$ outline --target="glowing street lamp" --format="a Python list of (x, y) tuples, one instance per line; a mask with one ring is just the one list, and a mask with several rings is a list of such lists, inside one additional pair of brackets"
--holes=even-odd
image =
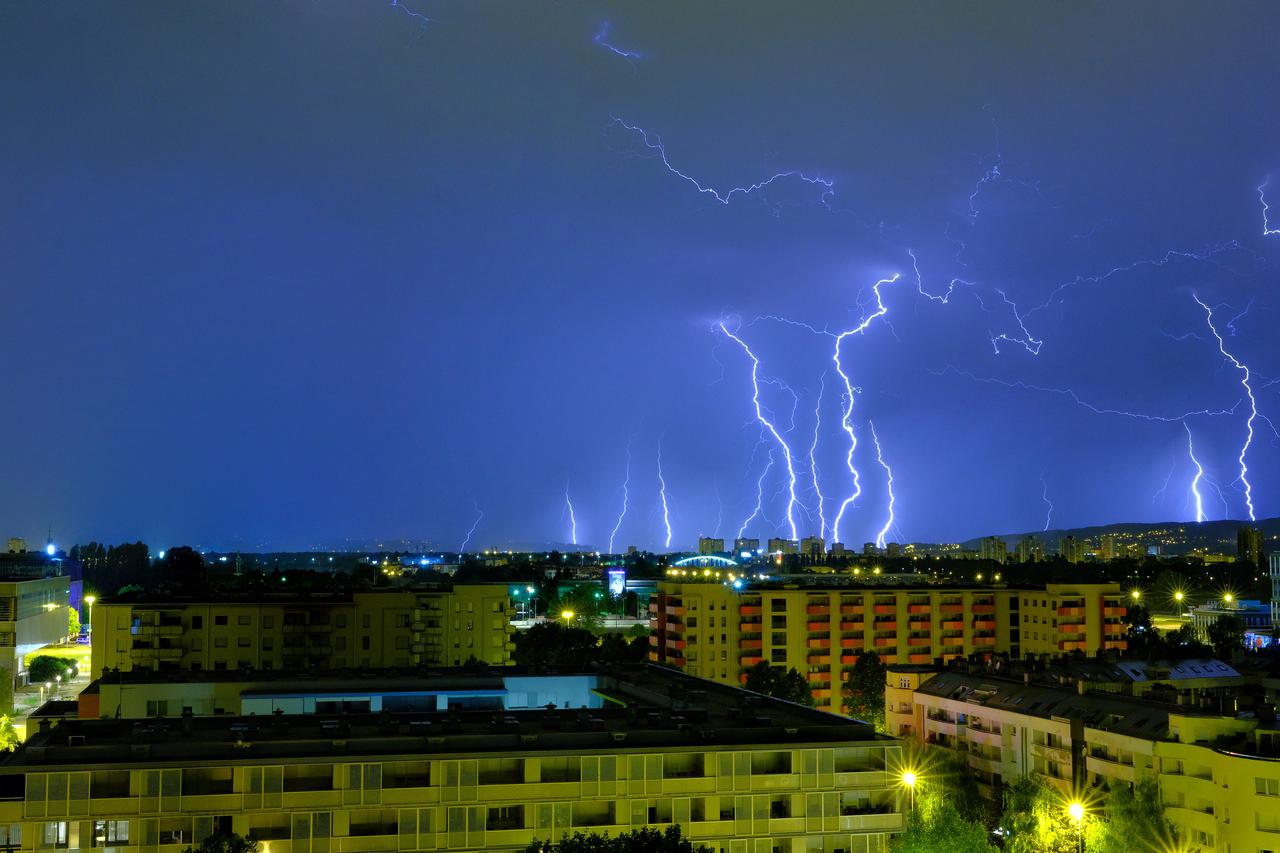
[(902, 784), (909, 789), (910, 797), (910, 805), (912, 810), (914, 810), (914, 794), (917, 781), (917, 776), (915, 772), (908, 770), (902, 773), (901, 780)]
[(93, 606), (96, 601), (96, 596), (92, 594), (84, 595), (84, 600), (87, 606), (88, 612), (88, 623), (87, 630), (91, 635), (92, 627), (92, 610)]
[(572, 621), (575, 616), (576, 615), (574, 611), (566, 609), (561, 612), (561, 616), (567, 623)]
[(1083, 834), (1083, 819), (1085, 815), (1085, 809), (1082, 803), (1078, 801), (1073, 801), (1068, 806), (1067, 813), (1076, 826), (1078, 841), (1078, 850), (1082, 853), (1084, 849)]
[(1135, 589), (1130, 592), (1131, 598), (1135, 601), (1140, 601), (1142, 596), (1141, 590)]

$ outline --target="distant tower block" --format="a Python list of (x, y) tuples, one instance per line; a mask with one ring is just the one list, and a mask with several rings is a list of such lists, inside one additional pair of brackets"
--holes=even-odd
[(699, 555), (713, 555), (725, 552), (725, 540), (722, 538), (699, 537), (698, 546), (698, 551)]

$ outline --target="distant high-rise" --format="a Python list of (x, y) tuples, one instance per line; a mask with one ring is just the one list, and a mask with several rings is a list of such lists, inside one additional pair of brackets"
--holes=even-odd
[(1006, 562), (1008, 554), (1006, 544), (1004, 540), (998, 537), (992, 536), (983, 538), (980, 542), (979, 553), (981, 559), (986, 560), (991, 560), (1002, 564)]
[(865, 542), (863, 548), (863, 555), (867, 557), (873, 557), (878, 555), (879, 550), (874, 542)]
[(781, 538), (769, 538), (767, 546), (767, 552), (771, 554), (778, 554), (791, 555), (796, 554), (798, 549), (796, 540)]
[(895, 542), (890, 542), (886, 544), (886, 556), (890, 558), (898, 558), (901, 554), (901, 547), (899, 543)]
[(816, 558), (824, 556), (825, 552), (825, 542), (823, 538), (810, 536), (801, 540), (800, 547), (800, 551), (803, 555)]
[(1045, 556), (1044, 544), (1039, 538), (1033, 535), (1023, 536), (1015, 548), (1018, 563), (1025, 563), (1040, 562), (1044, 560)]
[(739, 554), (745, 552), (749, 552), (753, 553), (759, 551), (760, 547), (760, 540), (757, 538), (737, 538), (734, 543), (734, 551)]
[(1270, 563), (1271, 597), (1271, 614), (1273, 626), (1280, 625), (1280, 554), (1272, 554), (1269, 559)]
[(1116, 559), (1122, 554), (1117, 538), (1114, 534), (1103, 534), (1100, 539), (1100, 556), (1103, 561), (1108, 562)]
[(1080, 540), (1071, 535), (1066, 535), (1060, 542), (1060, 554), (1068, 563), (1077, 564), (1083, 562), (1086, 554), (1087, 544), (1084, 540)]
[(722, 538), (699, 537), (698, 548), (699, 555), (711, 555), (724, 552), (725, 540)]
[(828, 554), (835, 557), (844, 557), (846, 554), (846, 550), (844, 544), (840, 542), (833, 542), (830, 547)]
[(1237, 547), (1237, 556), (1240, 561), (1248, 562), (1260, 568), (1263, 567), (1265, 561), (1264, 542), (1261, 531), (1255, 527), (1243, 527), (1238, 530)]

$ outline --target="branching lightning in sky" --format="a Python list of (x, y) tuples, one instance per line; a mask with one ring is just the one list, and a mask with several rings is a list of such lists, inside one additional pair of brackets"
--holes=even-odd
[(391, 0), (391, 7), (401, 10), (406, 15), (415, 21), (421, 29), (426, 29), (433, 19), (426, 15), (412, 10), (400, 0)]
[(626, 50), (618, 47), (608, 41), (611, 25), (610, 21), (604, 21), (593, 39), (595, 43), (616, 55), (626, 60), (634, 67), (635, 61), (643, 58), (641, 53), (637, 51)]
[(1203, 507), (1202, 495), (1199, 490), (1199, 485), (1204, 475), (1204, 469), (1195, 454), (1192, 436), (1189, 426), (1184, 419), (1183, 424), (1187, 437), (1187, 447), (1189, 456), (1197, 471), (1190, 485), (1191, 492), (1194, 498), (1197, 522), (1203, 522), (1206, 518)]
[(570, 537), (572, 546), (578, 546), (576, 517), (573, 504), (570, 498), (568, 482), (566, 482), (564, 497), (567, 511), (570, 523)]
[(887, 509), (888, 514), (885, 524), (876, 536), (876, 546), (881, 549), (885, 548), (886, 537), (895, 521), (895, 496), (893, 487), (894, 479), (891, 468), (885, 461), (880, 443), (874, 426), (874, 422), (869, 420), (868, 422), (876, 452), (878, 462), (885, 470), (887, 481), (888, 504)]
[(974, 282), (959, 278), (952, 278), (944, 294), (938, 295), (925, 290), (923, 284), (923, 280), (916, 255), (912, 249), (908, 248), (907, 252), (911, 259), (916, 278), (917, 289), (918, 293), (932, 301), (947, 305), (957, 286), (963, 286), (970, 287), (974, 286)]
[(833, 361), (845, 387), (844, 404), (841, 425), (849, 440), (849, 447), (846, 457), (846, 464), (853, 480), (853, 492), (842, 502), (832, 525), (832, 541), (840, 542), (840, 525), (847, 508), (861, 495), (860, 476), (854, 461), (857, 439), (852, 419), (855, 396), (858, 390), (845, 370), (841, 358), (843, 341), (851, 335), (864, 333), (875, 319), (885, 315), (888, 310), (882, 299), (880, 289), (882, 285), (891, 284), (898, 280), (899, 274), (895, 274), (891, 277), (877, 281), (872, 288), (877, 307), (875, 311), (869, 314), (856, 326), (835, 336)]
[(752, 512), (743, 522), (737, 534), (737, 538), (743, 538), (745, 532), (748, 526), (761, 514), (763, 505), (763, 484), (774, 463), (774, 453), (771, 447), (768, 452), (768, 461), (757, 482), (757, 500), (754, 508)]
[(1272, 228), (1269, 222), (1269, 205), (1266, 198), (1266, 190), (1270, 179), (1269, 175), (1257, 189), (1262, 210), (1262, 235), (1267, 236), (1280, 235), (1280, 226)]
[(723, 205), (728, 205), (736, 195), (748, 196), (777, 182), (790, 178), (812, 185), (819, 188), (819, 202), (828, 207), (834, 194), (834, 181), (823, 177), (810, 175), (800, 170), (789, 170), (778, 172), (754, 183), (733, 187), (723, 191), (704, 184), (697, 179), (675, 167), (670, 161), (661, 137), (629, 123), (616, 116), (611, 116), (612, 124), (638, 136), (646, 148), (653, 152), (669, 172), (690, 184), (700, 193), (711, 197)]
[(1200, 300), (1194, 292), (1192, 296), (1205, 312), (1208, 326), (1217, 341), (1220, 352), (1227, 359), (1241, 372), (1241, 384), (1250, 403), (1250, 414), (1246, 422), (1247, 433), (1238, 457), (1240, 473), (1238, 478), (1244, 488), (1246, 503), (1250, 520), (1257, 521), (1252, 500), (1252, 490), (1248, 475), (1246, 456), (1254, 436), (1253, 424), (1258, 415), (1257, 405), (1250, 382), (1250, 369), (1225, 349), (1225, 342), (1214, 324), (1212, 307)]
[(826, 531), (825, 506), (825, 498), (821, 490), (816, 455), (821, 427), (821, 410), (825, 387), (825, 371), (820, 378), (820, 384), (814, 411), (814, 429), (812, 441), (809, 450), (810, 473), (812, 478), (813, 490), (817, 499), (817, 510), (820, 528), (819, 534), (825, 541)]
[(1000, 353), (1000, 341), (1019, 344), (1028, 352), (1033, 355), (1039, 355), (1044, 340), (1036, 339), (1030, 332), (1025, 324), (1023, 315), (1019, 313), (1017, 305), (1000, 289), (995, 289), (995, 291), (1010, 309), (1022, 333), (1021, 337), (1008, 335), (1003, 333), (991, 336), (991, 342), (996, 354)]
[(1170, 423), (1181, 421), (1193, 415), (1214, 416), (1224, 416), (1233, 414), (1239, 405), (1239, 400), (1231, 409), (1219, 410), (1200, 410), (1187, 412), (1172, 416), (1155, 415), (1118, 409), (1102, 408), (1084, 400), (1072, 389), (1040, 386), (1020, 381), (1011, 381), (990, 377), (984, 377), (949, 365), (941, 370), (929, 370), (934, 375), (940, 376), (950, 374), (961, 376), (980, 383), (995, 384), (1014, 389), (1030, 390), (1064, 396), (1077, 405), (1097, 414), (1114, 415), (1154, 422)]
[(665, 481), (662, 465), (662, 440), (659, 438), (657, 453), (657, 471), (660, 500), (666, 534), (664, 543), (664, 547), (669, 549), (672, 538), (672, 529), (670, 519), (670, 514)]
[(466, 549), (470, 542), (480, 522), (484, 517), (484, 513), (476, 503), (475, 508), (477, 515), (472, 525), (468, 531), (458, 550), (460, 554), (466, 553)]
[(789, 446), (773, 423), (765, 414), (760, 402), (759, 359), (743, 340), (728, 330), (724, 323), (720, 323), (719, 327), (724, 334), (739, 345), (752, 361), (751, 380), (753, 391), (752, 402), (757, 420), (772, 436), (782, 450), (788, 478), (789, 497), (786, 516), (791, 540), (798, 539), (795, 518), (795, 507), (798, 502), (796, 494), (796, 475), (791, 451)]
[(1044, 471), (1042, 470), (1040, 476), (1040, 480), (1042, 484), (1042, 501), (1047, 505), (1045, 521), (1042, 531), (1048, 531), (1050, 527), (1054, 510), (1054, 505), (1048, 495), (1048, 486)]
[(635, 437), (633, 433), (628, 440), (626, 448), (626, 460), (624, 480), (622, 486), (622, 507), (614, 527), (609, 536), (607, 553), (614, 554), (614, 541), (622, 523), (628, 511), (630, 471), (632, 459), (632, 443)]

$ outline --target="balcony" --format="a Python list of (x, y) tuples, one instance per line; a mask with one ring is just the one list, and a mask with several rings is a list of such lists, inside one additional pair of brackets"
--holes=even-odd
[(811, 621), (807, 623), (807, 630), (810, 632), (828, 632), (830, 628), (830, 623), (827, 621)]
[(739, 659), (739, 665), (743, 667), (750, 667), (762, 662), (764, 657), (757, 655), (742, 655)]
[(1082, 640), (1063, 640), (1058, 642), (1058, 648), (1062, 651), (1073, 651), (1077, 650), (1084, 651), (1087, 649), (1087, 643)]
[(872, 624), (872, 628), (876, 631), (897, 631), (898, 627), (898, 623), (895, 621), (880, 621)]
[(1059, 624), (1059, 631), (1063, 633), (1083, 633), (1085, 630), (1085, 624), (1077, 624), (1072, 623), (1068, 624)]
[(913, 653), (908, 655), (908, 662), (913, 663), (921, 664), (932, 662), (933, 656), (929, 653)]
[(909, 604), (906, 611), (910, 614), (928, 614), (932, 612), (931, 606), (927, 604)]
[(812, 649), (830, 649), (831, 645), (831, 639), (824, 637), (819, 637), (817, 638), (809, 638), (807, 641), (807, 648)]
[(975, 603), (971, 609), (973, 614), (979, 615), (994, 614), (995, 612), (995, 605), (990, 603)]
[(907, 642), (908, 646), (915, 647), (926, 647), (930, 646), (932, 642), (930, 637), (908, 637)]
[(859, 655), (855, 654), (842, 654), (840, 657), (840, 663), (843, 665), (852, 665), (856, 663)]
[(828, 684), (832, 681), (831, 674), (828, 670), (828, 672), (813, 672), (808, 674), (808, 680), (811, 682), (816, 682)]
[(758, 605), (740, 605), (738, 611), (740, 616), (761, 616), (763, 613), (762, 607)]
[(830, 606), (826, 604), (811, 604), (806, 607), (806, 614), (812, 616), (817, 615), (826, 616), (830, 615)]
[(959, 614), (963, 612), (963, 605), (959, 603), (948, 603), (940, 605), (939, 610), (942, 614)]
[(879, 615), (896, 615), (897, 611), (897, 608), (895, 604), (876, 604), (873, 608), (873, 613)]
[(990, 619), (980, 619), (973, 622), (973, 629), (976, 631), (995, 631), (995, 621)]
[(862, 632), (858, 632), (857, 636), (847, 637), (842, 637), (839, 643), (840, 647), (847, 649), (864, 647), (864, 636)]
[(665, 644), (668, 649), (684, 650), (687, 646), (687, 642), (682, 639), (670, 636), (667, 636)]
[(1062, 617), (1083, 617), (1085, 614), (1083, 607), (1075, 606), (1061, 606), (1056, 609), (1057, 616)]
[(862, 631), (864, 628), (864, 622), (860, 620), (858, 621), (840, 621), (839, 626), (841, 631)]
[(943, 630), (958, 631), (963, 631), (964, 627), (964, 621), (943, 621), (941, 624)]
[(1118, 607), (1109, 606), (1103, 608), (1103, 617), (1113, 617), (1122, 618), (1126, 616), (1128, 611), (1127, 607), (1120, 606)]
[(861, 604), (854, 605), (850, 604), (840, 605), (840, 615), (856, 615), (860, 616), (864, 614), (865, 608)]
[(740, 650), (761, 650), (763, 646), (763, 642), (762, 639), (741, 639), (739, 642), (739, 646)]
[(810, 665), (829, 666), (831, 662), (831, 655), (809, 655), (806, 662)]
[(1127, 640), (1123, 639), (1112, 640), (1108, 638), (1103, 645), (1105, 649), (1127, 650)]

